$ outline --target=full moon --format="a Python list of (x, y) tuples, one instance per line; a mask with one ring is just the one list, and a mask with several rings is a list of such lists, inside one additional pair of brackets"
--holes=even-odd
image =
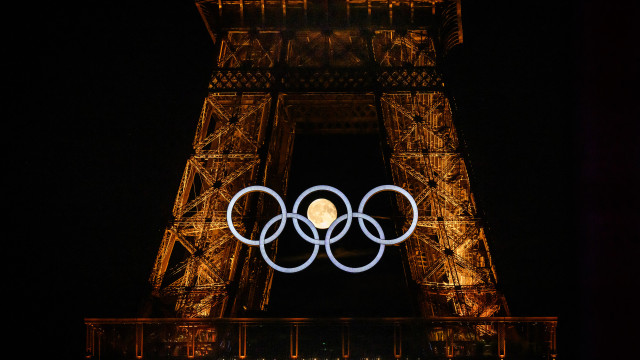
[(321, 229), (327, 229), (331, 224), (337, 217), (337, 210), (333, 203), (325, 198), (320, 198), (313, 201), (309, 206), (307, 210), (307, 218), (313, 223), (316, 228)]

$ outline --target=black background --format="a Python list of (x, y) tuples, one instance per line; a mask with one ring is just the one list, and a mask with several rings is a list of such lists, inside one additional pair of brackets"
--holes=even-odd
[[(8, 148), (8, 230), (6, 241), (7, 314), (20, 325), (14, 334), (42, 353), (58, 354), (54, 358), (80, 358), (84, 347), (83, 317), (134, 317), (148, 290), (146, 282), (164, 230), (186, 159), (191, 153), (191, 142), (213, 62), (213, 46), (192, 1), (165, 3), (138, 2), (31, 5), (9, 14), (7, 37), (7, 89), (12, 93), (6, 106), (5, 144)], [(632, 329), (637, 327), (637, 310), (633, 298), (638, 281), (631, 274), (638, 251), (638, 131), (638, 107), (634, 92), (637, 81), (638, 51), (635, 42), (637, 5), (595, 2), (561, 2), (465, 1), (463, 5), (464, 44), (453, 56), (448, 74), (458, 108), (457, 125), (467, 145), (474, 193), (488, 225), (492, 255), (513, 316), (560, 316), (559, 352), (562, 359), (619, 358), (632, 348)], [(355, 203), (360, 195), (349, 195)]]

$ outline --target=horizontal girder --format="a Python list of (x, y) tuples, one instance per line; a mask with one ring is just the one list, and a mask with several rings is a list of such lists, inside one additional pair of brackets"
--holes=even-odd
[(325, 92), (338, 92), (361, 93), (368, 92), (374, 89), (386, 92), (403, 91), (443, 91), (443, 79), (433, 66), (406, 68), (399, 67), (393, 68), (380, 68), (368, 69), (364, 67), (356, 68), (312, 68), (250, 69), (228, 68), (217, 69), (212, 76), (209, 86), (209, 91), (213, 93), (248, 91), (280, 91), (290, 93)]
[(462, 42), (462, 31), (460, 21), (460, 0), (337, 0), (333, 1), (321, 0), (199, 0), (196, 4), (212, 37), (224, 30), (232, 30), (268, 29), (273, 30), (296, 29), (344, 29), (353, 28), (386, 29), (406, 28), (419, 29), (436, 29), (447, 49)]

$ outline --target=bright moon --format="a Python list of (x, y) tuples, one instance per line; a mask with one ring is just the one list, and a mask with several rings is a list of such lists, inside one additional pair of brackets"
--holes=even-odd
[(313, 201), (309, 206), (307, 210), (307, 218), (313, 223), (316, 228), (321, 229), (327, 229), (331, 224), (337, 217), (337, 210), (333, 203), (325, 198), (320, 198)]

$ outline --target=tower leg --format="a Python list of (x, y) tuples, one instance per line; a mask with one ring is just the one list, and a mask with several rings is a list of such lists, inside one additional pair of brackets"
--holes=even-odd
[[(418, 226), (411, 237), (404, 244), (412, 279), (419, 289), (422, 316), (491, 316), (501, 309), (508, 310), (500, 304), (500, 294), (495, 290), (496, 279), (485, 235), (471, 191), (469, 177), (455, 127), (449, 101), (442, 91), (424, 92), (390, 92), (381, 94), (376, 106), (383, 119), (381, 127), (386, 133), (386, 155), (394, 184), (407, 190), (414, 196), (419, 210)], [(399, 197), (397, 204), (401, 219), (410, 219), (413, 214), (410, 206)], [(410, 224), (405, 222), (398, 226), (406, 230)]]
[[(173, 209), (174, 220), (165, 233), (151, 277), (155, 295), (171, 299), (177, 297), (175, 309), (177, 315), (183, 317), (206, 317), (239, 316), (244, 311), (263, 311), (268, 301), (270, 280), (273, 270), (261, 261), (255, 261), (257, 251), (233, 240), (226, 221), (227, 204), (236, 192), (250, 185), (268, 185), (281, 194), (285, 191), (288, 165), (281, 155), (289, 155), (292, 136), (287, 136), (291, 131), (280, 127), (287, 122), (278, 119), (279, 93), (238, 93), (228, 94), (210, 93), (204, 103), (193, 144), (194, 154), (188, 159)], [(252, 237), (260, 218), (270, 211), (270, 199), (251, 195), (238, 202), (234, 209), (235, 227), (247, 237)], [(186, 254), (187, 260), (169, 258)], [(173, 251), (181, 246), (183, 251)]]

